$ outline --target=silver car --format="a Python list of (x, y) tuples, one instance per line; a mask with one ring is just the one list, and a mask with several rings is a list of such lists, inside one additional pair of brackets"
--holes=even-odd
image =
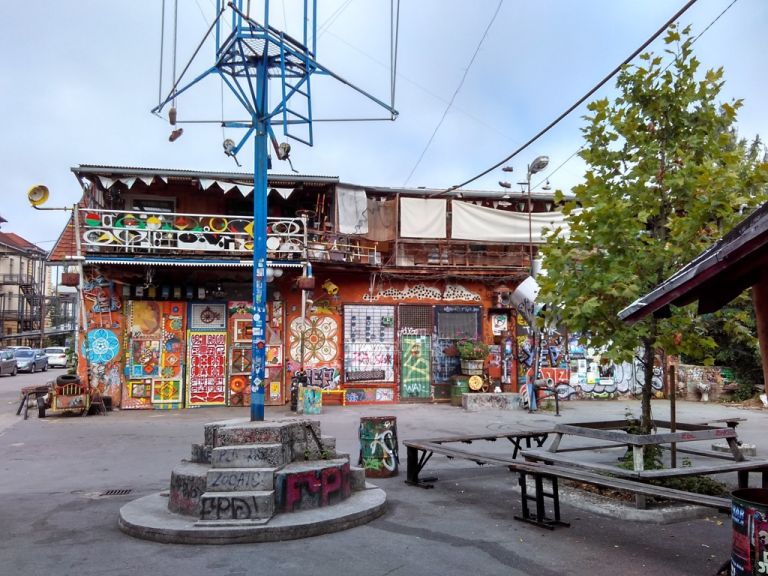
[(39, 349), (16, 349), (14, 354), (18, 371), (23, 372), (29, 372), (33, 373), (39, 370), (43, 371), (47, 371), (48, 367), (48, 361), (47, 357), (43, 351)]
[(44, 352), (48, 359), (48, 367), (58, 367), (65, 368), (67, 364), (67, 349), (64, 347), (49, 347), (44, 349)]
[(15, 376), (18, 370), (16, 360), (14, 355), (14, 351), (10, 349), (2, 349), (0, 352), (0, 374), (8, 374), (12, 376)]

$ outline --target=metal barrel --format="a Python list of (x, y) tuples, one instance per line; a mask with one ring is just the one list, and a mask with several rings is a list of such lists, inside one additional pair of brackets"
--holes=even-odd
[(761, 574), (768, 574), (768, 489), (756, 488), (749, 488), (732, 491), (732, 523), (733, 535), (731, 561), (731, 576), (749, 576)]
[(399, 460), (396, 416), (384, 416), (382, 417), (361, 417), (359, 427), (360, 449), (359, 464), (364, 468), (366, 477), (389, 477), (398, 475)]

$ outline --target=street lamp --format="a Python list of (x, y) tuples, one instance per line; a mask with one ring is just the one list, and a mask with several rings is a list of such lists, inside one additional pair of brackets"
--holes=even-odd
[(534, 264), (532, 233), (532, 208), (531, 185), (531, 176), (545, 169), (549, 163), (549, 157), (545, 155), (537, 156), (528, 166), (527, 173), (527, 190), (528, 212), (529, 234), (530, 274), (533, 278), (534, 275)]

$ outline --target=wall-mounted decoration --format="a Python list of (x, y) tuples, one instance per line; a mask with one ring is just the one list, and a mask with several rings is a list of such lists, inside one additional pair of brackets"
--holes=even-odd
[(390, 322), (395, 312), (394, 306), (380, 306), (344, 305), (344, 365), (345, 381), (356, 382), (361, 381), (360, 374), (381, 375), (368, 381), (394, 382), (395, 366), (395, 337), (394, 322)]
[(183, 389), (180, 381), (176, 380), (152, 380), (152, 400), (153, 404), (181, 403), (183, 398), (182, 395)]
[(225, 404), (226, 396), (225, 386), (226, 382), (226, 332), (190, 332), (188, 343), (188, 369), (189, 373), (187, 397), (188, 406), (215, 405)]
[(461, 301), (480, 302), (481, 298), (480, 294), (471, 291), (458, 284), (450, 284), (446, 286), (444, 291), (439, 288), (432, 286), (428, 286), (422, 283), (411, 286), (404, 284), (402, 288), (390, 287), (386, 289), (367, 293), (363, 295), (362, 300), (370, 302), (376, 302), (382, 299), (386, 299), (398, 301), (429, 300), (442, 301)]
[(336, 318), (332, 316), (319, 316), (313, 315), (304, 323), (300, 317), (295, 318), (290, 324), (290, 355), (293, 360), (312, 366), (335, 361), (338, 353), (338, 324)]
[(211, 331), (226, 330), (227, 317), (225, 304), (218, 304), (197, 303), (191, 304), (190, 321), (189, 325), (191, 330), (198, 330)]
[(233, 319), (233, 342), (240, 343), (251, 343), (253, 338), (252, 320), (250, 317), (245, 319)]
[(152, 382), (149, 378), (145, 380), (132, 380), (128, 382), (129, 395), (133, 398), (147, 399), (151, 397), (152, 393)]

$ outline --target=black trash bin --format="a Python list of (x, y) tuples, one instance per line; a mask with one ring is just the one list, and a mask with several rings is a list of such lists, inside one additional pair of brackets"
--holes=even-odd
[(749, 488), (732, 491), (732, 516), (733, 538), (731, 560), (731, 576), (749, 576), (761, 574), (768, 574), (768, 489)]

